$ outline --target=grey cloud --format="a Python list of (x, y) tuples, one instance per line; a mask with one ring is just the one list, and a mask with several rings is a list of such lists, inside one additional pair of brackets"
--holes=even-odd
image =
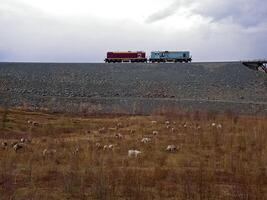
[(174, 0), (171, 5), (152, 14), (146, 19), (146, 23), (156, 22), (167, 18), (177, 13), (182, 6), (186, 8), (191, 9), (191, 5), (195, 7), (191, 11), (193, 15), (200, 15), (211, 19), (211, 22), (227, 23), (231, 23), (239, 25), (245, 28), (258, 25), (267, 21), (267, 1), (257, 0), (226, 0), (222, 1), (206, 0), (198, 1), (200, 0), (189, 0), (185, 1), (181, 0)]
[[(206, 23), (196, 25), (192, 30), (171, 30), (167, 32), (151, 25), (149, 24), (135, 23), (131, 21), (108, 21), (87, 16), (77, 23), (71, 18), (64, 19), (48, 16), (36, 9), (22, 4), (11, 4), (12, 0), (0, 0), (0, 40), (0, 61), (35, 61), (78, 62), (84, 62), (103, 61), (106, 51), (119, 50), (145, 50), (148, 54), (152, 50), (191, 50), (194, 61), (235, 60), (254, 58), (262, 58), (267, 55), (267, 51), (265, 46), (267, 39), (267, 25), (262, 25), (261, 23), (265, 21), (265, 11), (263, 7), (267, 3), (261, 2), (259, 9), (253, 4), (247, 3), (245, 7), (236, 8), (230, 1), (219, 4), (219, 1), (209, 0), (202, 0), (202, 3), (194, 7), (193, 14), (201, 15), (221, 24), (218, 26)], [(175, 1), (167, 8), (161, 11), (155, 13), (150, 16), (149, 22), (157, 22), (173, 15), (183, 6), (190, 6), (197, 2), (194, 0), (182, 0), (180, 1)], [(245, 27), (236, 26), (235, 24), (240, 24)], [(241, 5), (241, 0), (235, 0)], [(3, 1), (6, 5), (1, 7)], [(253, 0), (254, 4), (259, 0)], [(247, 10), (251, 13), (246, 15)], [(260, 26), (255, 26), (255, 24), (261, 24)]]
[(159, 21), (167, 18), (175, 14), (182, 4), (182, 0), (177, 0), (175, 1), (170, 5), (169, 6), (154, 13), (149, 16), (148, 17), (146, 20), (147, 23), (151, 23)]
[(59, 19), (47, 16), (43, 13), (39, 13), (39, 11), (25, 5), (10, 5), (0, 10), (0, 26), (5, 28), (0, 29), (0, 61), (41, 61), (72, 62), (86, 62), (103, 61), (107, 51), (112, 50), (147, 50), (148, 42), (152, 34), (150, 30), (138, 24), (129, 23), (129, 21), (125, 22), (110, 23), (100, 19), (87, 16), (85, 20), (76, 22), (75, 19), (68, 18), (66, 19)]
[(220, 2), (216, 2), (207, 0), (202, 3), (199, 7), (195, 8), (194, 12), (203, 16), (212, 18), (213, 22), (223, 22), (236, 24), (244, 27), (245, 28), (256, 26), (267, 21), (267, 11), (266, 9), (267, 5), (267, 1), (257, 0), (235, 0), (233, 1), (229, 0), (225, 0)]

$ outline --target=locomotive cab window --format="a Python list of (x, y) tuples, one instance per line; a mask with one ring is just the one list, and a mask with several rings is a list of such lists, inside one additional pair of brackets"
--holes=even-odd
[(186, 57), (186, 55), (187, 54), (183, 53), (183, 57)]

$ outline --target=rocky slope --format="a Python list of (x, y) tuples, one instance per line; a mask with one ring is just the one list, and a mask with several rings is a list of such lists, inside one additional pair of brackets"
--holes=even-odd
[[(7, 102), (11, 105), (18, 105), (27, 104), (36, 106), (59, 105), (63, 107), (67, 104), (93, 103), (94, 104), (107, 104), (119, 106), (121, 100), (131, 102), (133, 98), (137, 101), (145, 101), (149, 104), (155, 100), (162, 101), (161, 106), (170, 102), (176, 102), (175, 105), (182, 101), (193, 102), (207, 102), (207, 109), (209, 104), (221, 102), (235, 104), (250, 104), (261, 105), (261, 110), (266, 111), (267, 97), (267, 75), (260, 72), (253, 71), (245, 67), (241, 63), (235, 62), (230, 63), (202, 63), (180, 64), (133, 64), (129, 63), (125, 64), (80, 64), (62, 63), (58, 64), (48, 63), (0, 63), (0, 93), (2, 97), (0, 99), (0, 104)], [(115, 104), (114, 99), (118, 100)]]

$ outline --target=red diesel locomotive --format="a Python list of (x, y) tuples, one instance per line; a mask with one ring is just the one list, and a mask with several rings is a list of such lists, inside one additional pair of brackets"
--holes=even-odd
[(106, 63), (114, 63), (129, 62), (133, 62), (131, 63), (138, 62), (147, 62), (146, 53), (141, 51), (131, 52), (133, 51), (129, 51), (127, 52), (107, 52), (107, 56), (105, 60)]

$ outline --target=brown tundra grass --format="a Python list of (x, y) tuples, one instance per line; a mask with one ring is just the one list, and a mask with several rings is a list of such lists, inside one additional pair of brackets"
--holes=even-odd
[[(267, 178), (266, 174), (267, 158), (267, 118), (255, 116), (237, 116), (231, 113), (221, 115), (214, 113), (202, 113), (198, 112), (144, 116), (89, 116), (58, 114), (53, 114), (42, 112), (30, 112), (13, 109), (6, 110), (2, 109), (0, 113), (1, 118), (0, 141), (9, 143), (6, 147), (1, 144), (0, 151), (0, 199), (38, 200), (69, 199), (166, 199), (197, 200), (234, 200), (267, 199)], [(23, 148), (15, 152), (11, 146), (12, 142), (20, 140), (22, 138), (30, 139), (30, 142), (25, 142)], [(139, 149), (142, 153), (136, 157), (128, 157), (128, 149)], [(175, 145), (180, 148), (175, 152), (167, 152), (166, 147), (171, 144)], [(140, 142), (143, 137), (151, 138), (151, 141), (145, 144)], [(57, 151), (53, 153), (43, 155), (44, 149)], [(113, 149), (104, 150), (103, 146), (113, 144)], [(115, 133), (120, 133), (122, 137), (116, 138)], [(27, 123), (28, 120), (37, 122), (37, 124)], [(159, 131), (155, 136), (152, 131)]]

